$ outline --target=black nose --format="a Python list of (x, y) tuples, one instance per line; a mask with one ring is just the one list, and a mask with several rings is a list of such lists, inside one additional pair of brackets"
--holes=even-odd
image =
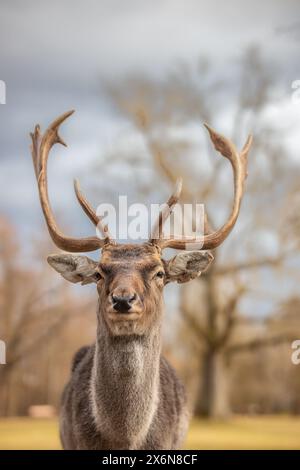
[(132, 306), (132, 304), (136, 298), (136, 294), (132, 294), (134, 295), (128, 295), (122, 296), (112, 295), (112, 300), (114, 309), (119, 312), (128, 312)]

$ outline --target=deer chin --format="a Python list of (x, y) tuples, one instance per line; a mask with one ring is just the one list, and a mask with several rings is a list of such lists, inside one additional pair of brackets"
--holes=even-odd
[(135, 311), (123, 313), (112, 311), (106, 312), (106, 321), (110, 330), (112, 334), (116, 336), (127, 335), (143, 335), (145, 331), (144, 325), (142, 319), (143, 315), (143, 311)]
[(144, 334), (145, 333), (145, 329), (141, 323), (137, 320), (124, 320), (120, 321), (110, 321), (109, 324), (109, 328), (113, 336), (129, 336), (133, 335), (136, 336), (140, 336)]

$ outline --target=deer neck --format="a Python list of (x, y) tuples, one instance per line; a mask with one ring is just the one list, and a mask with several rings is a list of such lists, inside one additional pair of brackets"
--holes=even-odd
[(157, 408), (159, 392), (159, 374), (161, 347), (161, 323), (157, 324), (143, 336), (134, 335), (130, 336), (112, 336), (109, 331), (101, 315), (99, 315), (93, 368), (91, 382), (91, 395), (93, 416), (98, 430), (117, 445), (122, 444), (130, 448), (135, 448), (142, 442), (148, 431)]

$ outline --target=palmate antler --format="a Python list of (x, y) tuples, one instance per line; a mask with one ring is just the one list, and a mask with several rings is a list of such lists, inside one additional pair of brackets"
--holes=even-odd
[(64, 250), (71, 252), (84, 252), (93, 251), (101, 248), (106, 243), (111, 242), (111, 240), (106, 227), (103, 226), (100, 219), (81, 193), (78, 186), (78, 182), (75, 182), (75, 189), (76, 195), (82, 207), (92, 221), (103, 233), (105, 238), (103, 240), (97, 237), (76, 238), (72, 238), (65, 235), (60, 231), (56, 223), (49, 201), (48, 194), (47, 171), (47, 162), (49, 153), (52, 147), (58, 142), (66, 147), (66, 143), (60, 137), (58, 132), (60, 125), (75, 111), (69, 111), (57, 118), (48, 128), (42, 136), (39, 125), (36, 126), (34, 132), (30, 134), (32, 139), (32, 145), (31, 149), (34, 167), (37, 180), (41, 205), (50, 235), (55, 245)]
[[(57, 118), (41, 136), (39, 124), (35, 128), (34, 133), (31, 133), (32, 143), (32, 155), (35, 172), (38, 183), (39, 193), (41, 205), (51, 238), (58, 247), (68, 252), (84, 252), (97, 250), (108, 244), (114, 244), (115, 242), (109, 233), (107, 225), (103, 225), (101, 220), (80, 190), (78, 180), (74, 181), (75, 194), (82, 208), (93, 224), (99, 228), (104, 236), (104, 240), (97, 237), (76, 238), (66, 237), (59, 229), (55, 221), (48, 197), (47, 172), (47, 163), (49, 152), (54, 144), (58, 143), (67, 146), (58, 134), (59, 126), (75, 111), (69, 111)], [(216, 150), (230, 160), (234, 175), (234, 202), (230, 217), (226, 223), (218, 230), (203, 236), (203, 242), (200, 249), (205, 250), (217, 248), (227, 237), (237, 221), (244, 189), (244, 183), (247, 176), (247, 159), (253, 136), (249, 136), (241, 152), (237, 151), (233, 143), (205, 124)], [(163, 226), (179, 199), (182, 186), (182, 180), (178, 179), (175, 190), (164, 206), (153, 229), (150, 243), (154, 244), (162, 249), (169, 247), (170, 248), (185, 250), (200, 243), (198, 238), (190, 237), (164, 239), (163, 234)]]
[[(225, 224), (218, 230), (204, 235), (201, 241), (201, 250), (207, 250), (217, 248), (227, 237), (233, 228), (237, 220), (244, 191), (244, 185), (247, 174), (247, 158), (253, 140), (250, 134), (240, 154), (233, 143), (223, 136), (219, 134), (206, 124), (205, 124), (215, 148), (219, 152), (230, 161), (233, 169), (234, 177), (234, 201), (232, 210), (229, 218)], [(170, 214), (180, 195), (177, 188), (167, 203), (167, 207), (169, 207), (169, 211), (165, 209), (159, 216), (159, 232), (160, 238), (151, 240), (162, 249), (169, 247), (169, 248), (185, 250), (190, 248), (192, 245), (199, 244), (199, 238), (191, 237), (184, 237), (180, 239), (171, 238), (166, 240), (163, 236), (162, 227), (163, 223), (167, 218), (164, 214)], [(158, 230), (156, 225), (154, 230)], [(173, 201), (177, 198), (176, 202)]]

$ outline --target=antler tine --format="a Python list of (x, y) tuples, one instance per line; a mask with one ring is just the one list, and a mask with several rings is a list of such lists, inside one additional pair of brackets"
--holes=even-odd
[(39, 155), (38, 151), (40, 144), (41, 140), (40, 127), (39, 125), (36, 125), (33, 133), (30, 133), (30, 134), (32, 141), (31, 151), (32, 155), (33, 164), (35, 172), (36, 179), (38, 180), (38, 177), (40, 172), (40, 168)]
[[(204, 124), (208, 131), (213, 144), (216, 150), (229, 160), (232, 166), (234, 175), (234, 202), (230, 216), (225, 224), (218, 230), (204, 235), (201, 250), (209, 249), (213, 249), (219, 246), (227, 237), (233, 228), (236, 222), (238, 217), (244, 190), (244, 185), (247, 174), (247, 160), (249, 151), (253, 140), (250, 134), (240, 154), (233, 143), (223, 136), (219, 134), (206, 124)], [(190, 244), (200, 243), (196, 238), (186, 237), (182, 239), (175, 239), (165, 240), (163, 243), (162, 248), (170, 247), (176, 249), (188, 249)]]
[(162, 240), (163, 234), (162, 230), (165, 222), (167, 220), (180, 197), (182, 189), (182, 178), (178, 178), (175, 185), (175, 188), (172, 194), (164, 205), (152, 230), (150, 241), (153, 244), (160, 245), (164, 242)]
[(32, 155), (35, 172), (38, 183), (39, 193), (41, 205), (50, 235), (54, 243), (61, 249), (71, 252), (78, 252), (93, 251), (102, 247), (104, 242), (97, 237), (75, 238), (71, 238), (64, 235), (59, 229), (56, 223), (49, 201), (48, 195), (47, 172), (47, 163), (49, 152), (54, 144), (59, 143), (66, 146), (65, 142), (61, 138), (58, 133), (60, 125), (74, 112), (73, 110), (63, 114), (52, 123), (45, 132), (43, 136), (41, 136), (39, 124), (35, 128), (34, 133), (31, 133), (32, 143)]
[(86, 214), (92, 222), (97, 228), (101, 230), (102, 234), (103, 234), (105, 243), (114, 243), (114, 242), (108, 228), (107, 224), (104, 225), (100, 216), (97, 215), (95, 211), (85, 197), (81, 191), (78, 179), (74, 179), (74, 188), (77, 199), (82, 208)]

